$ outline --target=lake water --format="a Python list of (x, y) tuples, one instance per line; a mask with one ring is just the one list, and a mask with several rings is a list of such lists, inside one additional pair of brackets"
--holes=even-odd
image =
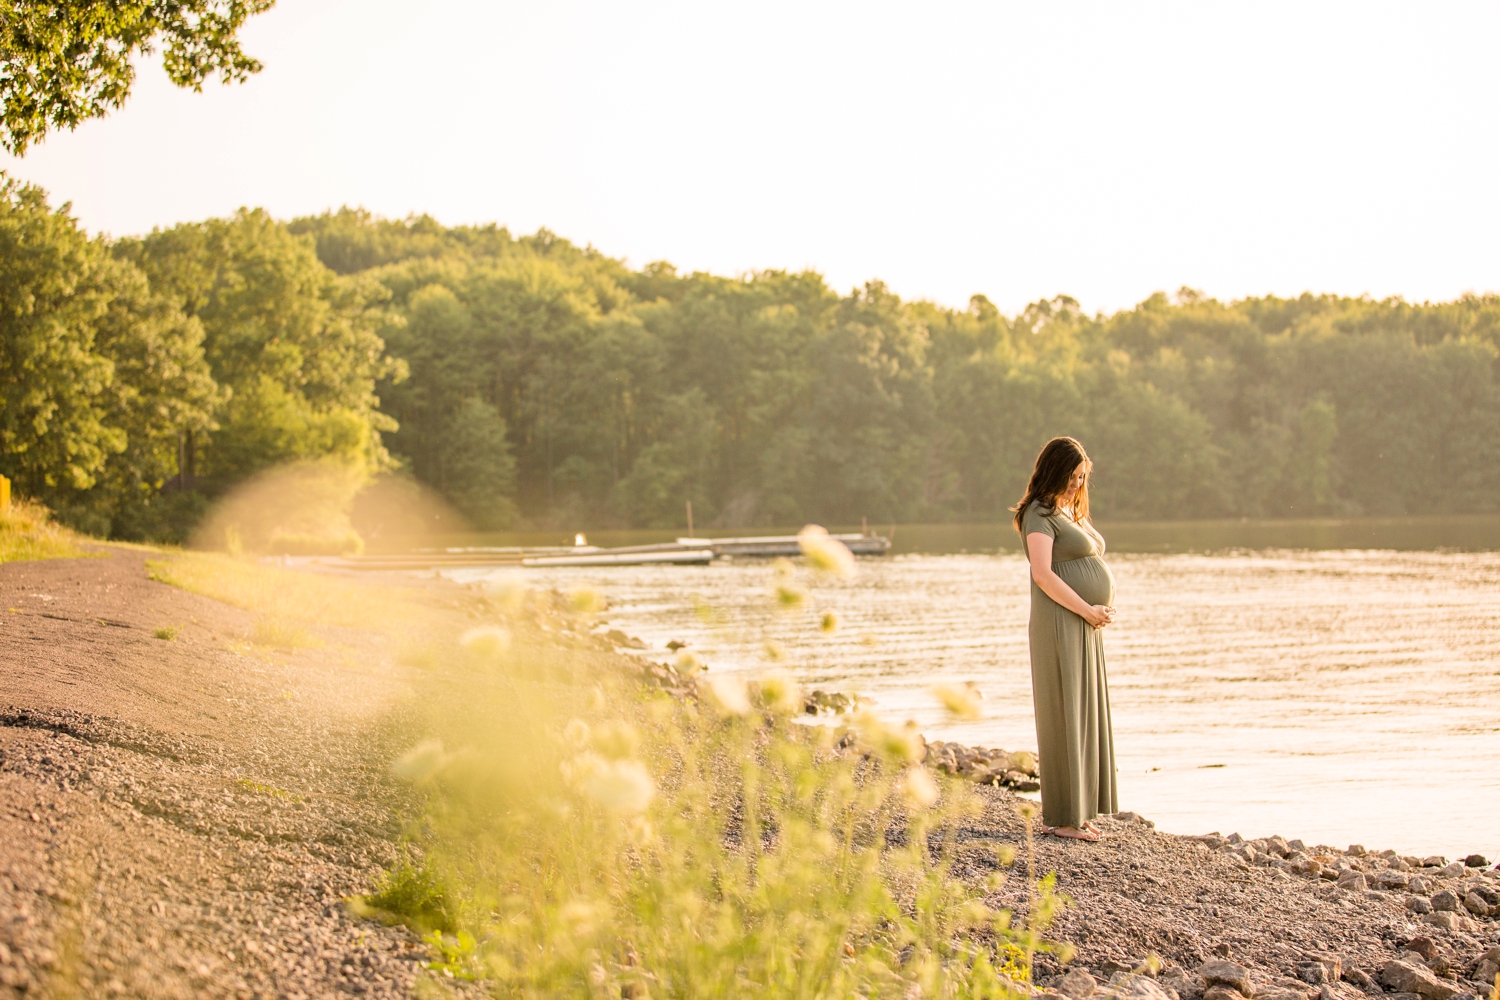
[[(1500, 550), (1500, 518), (1265, 523), (1220, 522), (1213, 526), (1104, 526), (1117, 583), (1118, 619), (1105, 633), (1122, 805), (1177, 833), (1231, 832), (1426, 854), (1500, 856)], [(768, 670), (767, 642), (785, 651), (781, 664), (808, 686), (866, 694), (889, 721), (915, 720), (928, 736), (1008, 749), (1035, 748), (1026, 628), (1029, 598), (1026, 566), (1005, 532), (989, 525), (987, 534), (955, 528), (897, 529), (897, 544), (927, 531), (932, 551), (861, 560), (852, 582), (817, 580), (804, 568), (796, 571), (811, 595), (802, 609), (781, 613), (771, 599), (773, 569), (765, 562), (722, 562), (704, 567), (557, 568), (522, 571), (527, 584), (564, 589), (592, 586), (609, 597), (609, 623), (647, 641), (665, 659), (668, 640), (685, 641), (714, 671)], [(934, 684), (973, 681), (985, 695), (982, 720), (949, 720), (929, 691)], [(825, 636), (816, 625), (824, 611), (837, 613), (841, 627)], [(1324, 548), (1353, 540), (1379, 548)], [(706, 604), (716, 612), (710, 625), (696, 609)], [(1265, 548), (1279, 538), (1298, 545)]]

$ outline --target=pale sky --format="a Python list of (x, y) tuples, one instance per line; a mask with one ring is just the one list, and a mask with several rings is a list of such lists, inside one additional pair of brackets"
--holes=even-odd
[(1153, 292), (1189, 285), (1221, 298), (1313, 291), (1437, 300), (1500, 288), (1500, 3), (1465, 3), (1102, 3), (939, 2), (935, 3), (497, 2), (490, 0), (283, 0), (245, 29), (245, 44), (267, 67), (243, 87), (209, 84), (201, 95), (172, 88), (154, 61), (141, 66), (134, 96), (123, 111), (1, 163), (12, 175), (41, 183), (91, 230), (124, 235), (259, 205), (284, 218), (355, 204), (392, 218), (425, 211), (447, 224), (496, 221), (521, 234), (543, 227), (638, 265), (658, 259), (727, 275), (763, 268), (817, 268), (840, 290), (880, 277), (902, 296), (959, 305), (981, 291), (1010, 313), (1039, 298), (1071, 293), (1088, 311), (1126, 308)]

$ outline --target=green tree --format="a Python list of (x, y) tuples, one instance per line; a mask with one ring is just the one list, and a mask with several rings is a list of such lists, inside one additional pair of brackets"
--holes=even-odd
[(189, 490), (163, 490), (169, 486), (192, 486), (186, 476), (193, 467), (192, 442), (217, 426), (213, 417), (227, 395), (214, 381), (202, 352), (203, 327), (177, 309), (174, 303), (152, 292), (144, 274), (127, 262), (111, 258), (109, 265), (116, 277), (114, 298), (99, 324), (94, 346), (113, 365), (114, 379), (101, 396), (107, 424), (125, 433), (125, 448), (108, 457), (94, 486), (77, 496), (54, 498), (67, 520), (94, 533), (114, 537), (181, 540), (206, 506), (201, 496)]
[(437, 449), (439, 489), (476, 528), (499, 529), (511, 526), (517, 513), (513, 498), (515, 487), (515, 464), (506, 435), (506, 424), (495, 407), (475, 398), (466, 398), (454, 408)]
[(271, 8), (273, 0), (0, 0), (0, 145), (18, 156), (53, 130), (75, 128), (84, 121), (103, 116), (121, 107), (129, 95), (135, 77), (134, 59), (152, 52), (159, 39), (165, 45), (164, 68), (174, 84), (200, 91), (207, 78), (216, 72), (224, 83), (240, 82), (261, 69), (261, 64), (242, 51), (237, 32), (248, 18)]
[(380, 332), (396, 321), (386, 307), (387, 291), (369, 277), (336, 275), (317, 259), (311, 237), (295, 235), (262, 210), (241, 210), (234, 217), (182, 225), (117, 245), (117, 252), (146, 271), (155, 292), (169, 297), (204, 328), (203, 350), (215, 381), (229, 393), (217, 414), (218, 429), (198, 446), (200, 472), (219, 488), (279, 462), (335, 456), (374, 470), (389, 464), (380, 433), (396, 429), (395, 421), (377, 408), (376, 381), (403, 379), (406, 365), (387, 356)]
[(102, 396), (115, 379), (114, 364), (95, 349), (98, 330), (112, 303), (116, 273), (102, 244), (86, 236), (64, 209), (50, 210), (43, 191), (0, 174), (0, 467), (22, 493), (46, 499), (93, 486), (108, 457), (125, 449), (126, 432), (108, 424), (108, 408)]

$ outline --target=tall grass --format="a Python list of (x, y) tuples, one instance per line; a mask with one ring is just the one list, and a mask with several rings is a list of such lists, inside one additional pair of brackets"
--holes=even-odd
[[(1016, 996), (1036, 950), (1055, 948), (1041, 937), (1060, 900), (1042, 879), (1026, 927), (984, 905), (985, 893), (1003, 884), (1015, 854), (996, 844), (993, 874), (985, 884), (965, 884), (949, 870), (957, 829), (982, 808), (972, 785), (932, 774), (916, 762), (922, 747), (915, 733), (864, 714), (843, 730), (796, 724), (803, 698), (788, 677), (768, 674), (750, 685), (726, 675), (677, 676), (668, 688), (697, 691), (685, 699), (648, 684), (635, 664), (582, 642), (599, 602), (534, 591), (491, 603), (492, 621), (437, 627), (413, 595), (218, 557), (186, 554), (151, 563), (154, 576), (280, 620), (321, 620), (384, 630), (421, 653), (420, 691), (393, 723), (400, 734), (391, 777), (416, 786), (421, 809), (407, 817), (401, 859), (368, 896), (349, 901), (357, 914), (410, 924), (431, 943), (434, 968), (480, 981), (496, 996), (531, 998), (872, 998)], [(677, 670), (697, 671), (690, 657)]]
[(45, 508), (31, 501), (15, 500), (7, 511), (0, 512), (0, 563), (18, 561), (86, 556), (90, 554), (79, 547), (80, 537), (73, 532), (51, 521)]
[(414, 629), (427, 613), (413, 593), (398, 588), (373, 586), (282, 568), (218, 553), (183, 551), (163, 555), (146, 563), (149, 578), (260, 614), (273, 623), (308, 622), (374, 630), (394, 634)]
[(470, 641), (426, 693), (426, 718), (393, 771), (425, 791), (425, 811), (410, 824), (406, 856), (374, 894), (354, 904), (358, 912), (404, 920), (427, 934), (447, 972), (485, 981), (499, 997), (996, 997), (1017, 995), (1036, 950), (1059, 950), (1041, 935), (1061, 902), (1045, 879), (1038, 884), (1029, 927), (983, 905), (984, 894), (1003, 883), (1014, 852), (996, 845), (995, 873), (985, 885), (967, 885), (951, 875), (949, 858), (958, 826), (982, 811), (976, 792), (965, 782), (934, 776), (917, 762), (922, 746), (915, 733), (864, 715), (844, 731), (793, 723), (803, 698), (787, 677), (771, 675), (748, 685), (731, 677), (697, 678), (697, 699), (680, 699), (640, 684), (630, 673), (545, 644)]

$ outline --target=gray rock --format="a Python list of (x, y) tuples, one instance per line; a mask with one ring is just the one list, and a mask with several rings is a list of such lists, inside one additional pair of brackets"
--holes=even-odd
[(1443, 868), (1448, 864), (1447, 859), (1441, 856), (1429, 856), (1421, 860), (1421, 867)]
[(1170, 1000), (1168, 992), (1148, 977), (1139, 975), (1123, 974), (1116, 977), (1103, 992), (1107, 995), (1132, 1000)]
[(1365, 856), (1367, 852), (1364, 846), (1359, 844), (1351, 844), (1346, 853), (1352, 856), (1359, 857)]
[(1224, 984), (1213, 984), (1205, 990), (1202, 1000), (1244, 1000), (1244, 995), (1232, 986)]
[(1161, 979), (1160, 984), (1171, 994), (1175, 995), (1181, 1000), (1185, 997), (1200, 997), (1203, 988), (1200, 980), (1191, 973), (1179, 970), (1174, 974)]
[(1470, 890), (1465, 896), (1463, 900), (1463, 906), (1472, 913), (1478, 916), (1486, 916), (1491, 908), (1487, 901), (1476, 892)]
[(1387, 890), (1406, 889), (1408, 878), (1402, 873), (1388, 869), (1377, 874), (1370, 883), (1376, 888)]
[(1324, 970), (1325, 974), (1323, 982), (1328, 983), (1336, 983), (1341, 980), (1343, 973), (1342, 959), (1336, 955), (1330, 953), (1314, 952), (1308, 952), (1305, 956), (1309, 964), (1319, 964)]
[[(1199, 969), (1199, 973), (1210, 987), (1220, 985), (1231, 987), (1246, 997), (1253, 996), (1253, 991), (1248, 970), (1244, 967), (1235, 963), (1219, 959), (1206, 961)], [(1207, 993), (1204, 1000), (1208, 1000)]]
[(1460, 991), (1454, 984), (1441, 980), (1428, 969), (1406, 962), (1395, 960), (1386, 963), (1381, 972), (1381, 983), (1397, 992), (1417, 994), (1426, 1000), (1451, 1000)]
[(1469, 893), (1477, 896), (1487, 905), (1489, 915), (1495, 915), (1500, 914), (1500, 891), (1481, 883), (1475, 883), (1468, 887)]
[(1416, 894), (1425, 895), (1431, 892), (1431, 885), (1429, 881), (1421, 876), (1413, 876), (1408, 881), (1406, 887), (1408, 891)]
[(1343, 889), (1362, 892), (1368, 890), (1368, 881), (1363, 873), (1352, 869), (1348, 869), (1338, 874), (1336, 884)]
[(1419, 915), (1427, 914), (1432, 912), (1432, 906), (1430, 902), (1426, 897), (1420, 896), (1413, 896), (1408, 898), (1405, 905), (1408, 910)]
[(1312, 986), (1326, 986), (1330, 981), (1329, 971), (1323, 964), (1314, 962), (1301, 966), (1298, 971), (1298, 978)]
[(1294, 989), (1278, 985), (1274, 985), (1259, 991), (1255, 994), (1255, 1000), (1310, 1000), (1309, 991), (1302, 989)]
[(1294, 852), (1305, 852), (1307, 848), (1304, 842), (1300, 839), (1294, 839), (1287, 842), (1288, 848)]
[(1470, 868), (1483, 868), (1488, 866), (1489, 862), (1483, 855), (1475, 854), (1471, 854), (1464, 859), (1464, 864)]
[(1320, 877), (1323, 872), (1323, 865), (1317, 860), (1304, 855), (1291, 862), (1290, 870), (1297, 874), (1315, 878)]
[(1464, 874), (1466, 869), (1463, 862), (1455, 861), (1439, 871), (1435, 874), (1445, 878), (1452, 878), (1460, 876)]
[(1409, 871), (1412, 866), (1407, 863), (1404, 859), (1397, 857), (1389, 860), (1388, 865), (1388, 870), (1392, 870), (1402, 872)]
[(1348, 968), (1343, 971), (1343, 979), (1368, 994), (1378, 995), (1383, 992), (1379, 984), (1364, 970), (1356, 968)]
[(1285, 839), (1279, 836), (1275, 836), (1267, 839), (1267, 848), (1268, 852), (1273, 853), (1281, 857), (1286, 857), (1291, 853), (1291, 849)]
[(1319, 991), (1318, 1000), (1363, 1000), (1363, 994), (1355, 988), (1343, 983), (1331, 983), (1321, 987)]
[(1072, 969), (1055, 984), (1055, 988), (1061, 993), (1073, 1000), (1084, 1000), (1093, 995), (1097, 988), (1097, 982), (1088, 972), (1082, 969)]
[(1430, 899), (1434, 910), (1448, 912), (1458, 912), (1460, 908), (1460, 901), (1458, 896), (1450, 890), (1444, 889), (1434, 894)]
[(1465, 919), (1456, 912), (1450, 911), (1440, 911), (1427, 914), (1422, 918), (1425, 923), (1450, 931), (1455, 931), (1463, 929)]

